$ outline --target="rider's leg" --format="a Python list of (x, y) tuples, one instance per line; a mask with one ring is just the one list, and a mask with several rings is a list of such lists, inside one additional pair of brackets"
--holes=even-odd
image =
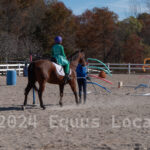
[(64, 66), (65, 77), (64, 78), (64, 82), (66, 85), (67, 81), (70, 79), (69, 76), (70, 66), (69, 62), (68, 64)]
[(69, 74), (70, 66), (69, 62), (66, 66), (65, 64), (65, 74)]

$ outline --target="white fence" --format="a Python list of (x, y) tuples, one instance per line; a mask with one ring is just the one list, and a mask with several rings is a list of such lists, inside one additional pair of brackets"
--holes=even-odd
[(16, 70), (18, 75), (21, 76), (19, 75), (23, 74), (23, 69), (25, 65), (26, 64), (0, 64), (0, 74), (2, 75), (7, 74), (5, 73), (9, 70)]
[[(125, 71), (129, 73), (129, 74), (133, 72), (136, 73), (137, 70), (143, 72), (143, 68), (142, 68), (144, 64), (120, 64), (110, 63), (106, 63), (106, 64), (108, 67), (112, 72), (112, 73), (118, 70), (120, 71), (120, 72), (124, 70)], [(22, 75), (23, 73), (24, 68), (25, 64), (0, 64), (0, 74), (2, 75), (6, 74), (7, 70), (16, 70), (18, 75)], [(91, 66), (104, 67), (98, 63), (89, 63), (89, 66)], [(92, 72), (95, 72), (93, 71), (97, 72), (97, 70), (96, 69), (92, 69)], [(146, 70), (150, 70), (150, 68), (145, 68)], [(149, 64), (144, 65), (146, 66), (150, 66)]]
[[(112, 72), (112, 73), (116, 71), (121, 71), (119, 72), (124, 71), (125, 71), (130, 74), (131, 73), (133, 72), (136, 73), (136, 71), (140, 71), (143, 72), (143, 66), (150, 66), (150, 64), (132, 64), (130, 63), (126, 64), (122, 64), (110, 63), (106, 63), (106, 64), (108, 67)], [(100, 65), (100, 63), (90, 63), (87, 65), (92, 66), (102, 67), (104, 66)], [(150, 70), (150, 68), (145, 68), (146, 70)], [(96, 68), (95, 70), (91, 69), (96, 72), (97, 72)]]

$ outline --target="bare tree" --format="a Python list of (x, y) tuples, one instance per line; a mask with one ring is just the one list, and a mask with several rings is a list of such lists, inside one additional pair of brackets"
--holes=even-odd
[(59, 1), (57, 0), (44, 0), (45, 4), (50, 5), (51, 3), (55, 3)]
[(0, 54), (1, 52), (0, 58), (1, 60), (5, 60), (6, 61), (12, 58), (14, 58), (15, 53), (16, 55), (17, 45), (17, 37), (13, 34), (9, 34), (6, 32), (4, 32), (0, 34)]
[(147, 8), (148, 8), (149, 14), (150, 12), (150, 0), (145, 0)]
[(130, 16), (132, 16), (137, 17), (140, 12), (141, 14), (142, 9), (141, 8), (141, 0), (129, 0), (129, 12)]

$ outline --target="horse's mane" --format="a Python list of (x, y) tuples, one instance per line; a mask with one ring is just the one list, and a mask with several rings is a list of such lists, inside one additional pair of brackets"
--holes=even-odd
[(70, 62), (76, 60), (80, 52), (83, 52), (83, 50), (79, 50), (77, 51), (76, 51), (68, 57), (68, 59)]

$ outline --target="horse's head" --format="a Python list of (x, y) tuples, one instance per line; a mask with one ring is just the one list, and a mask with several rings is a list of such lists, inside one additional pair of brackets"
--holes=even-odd
[(85, 66), (86, 65), (85, 54), (83, 50), (81, 50), (74, 52), (69, 58), (70, 63), (71, 61), (71, 66), (72, 66), (76, 67), (79, 63), (83, 66)]

